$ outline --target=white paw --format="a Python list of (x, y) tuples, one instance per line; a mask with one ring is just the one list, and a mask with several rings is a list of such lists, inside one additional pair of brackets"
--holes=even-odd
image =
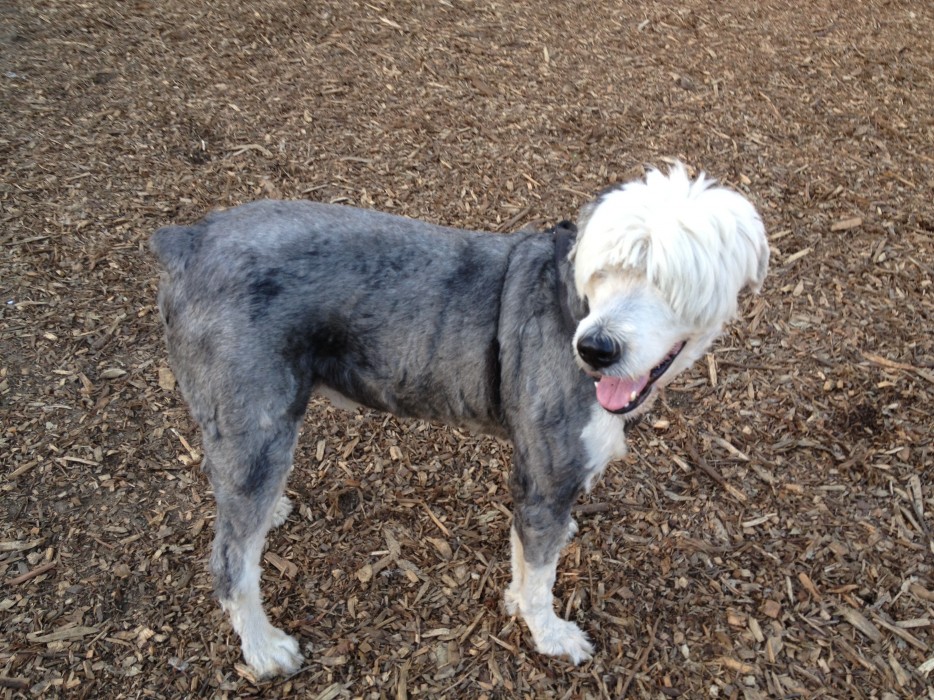
[(555, 616), (538, 630), (532, 630), (533, 637), (538, 651), (543, 654), (554, 656), (567, 656), (576, 665), (588, 660), (592, 657), (594, 650), (585, 633), (574, 623)]
[(520, 614), (520, 604), (521, 596), (515, 583), (513, 581), (504, 593), (504, 602), (505, 608), (508, 614), (514, 616)]
[(274, 509), (271, 522), (271, 527), (276, 528), (280, 526), (285, 522), (292, 510), (293, 506), (292, 502), (287, 496), (283, 495), (277, 502)]
[(254, 672), (258, 678), (292, 674), (300, 668), (303, 658), (300, 652), (297, 640), (269, 624), (263, 634), (259, 635), (249, 642), (245, 640), (243, 644), (243, 651), (244, 659)]

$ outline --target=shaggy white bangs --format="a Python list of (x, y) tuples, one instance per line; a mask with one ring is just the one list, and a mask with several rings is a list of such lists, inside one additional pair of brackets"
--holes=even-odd
[(579, 223), (580, 236), (574, 253), (575, 285), (582, 298), (586, 296), (586, 288), (597, 274), (635, 273), (646, 278), (661, 294), (679, 316), (697, 326), (709, 326), (724, 322), (735, 315), (739, 290), (748, 285), (758, 290), (764, 280), (769, 254), (763, 224), (753, 205), (737, 192), (718, 186), (703, 174), (693, 181), (689, 178), (683, 165), (679, 163), (667, 174), (651, 169), (645, 180), (626, 184), (604, 194), (582, 211)]

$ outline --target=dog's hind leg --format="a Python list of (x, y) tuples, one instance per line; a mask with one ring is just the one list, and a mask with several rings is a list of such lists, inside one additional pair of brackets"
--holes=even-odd
[(217, 503), (216, 531), (211, 560), (215, 590), (222, 606), (229, 614), (232, 626), (240, 637), (244, 659), (259, 677), (292, 673), (300, 666), (302, 658), (297, 641), (270, 623), (263, 608), (260, 589), (261, 556), (266, 534), (273, 524), (281, 524), (292, 504), (282, 495), (298, 433), (299, 422), (293, 417), (283, 416), (275, 420), (265, 419), (256, 429), (226, 434), (220, 431), (212, 437), (205, 435), (206, 459)]
[(576, 530), (576, 525), (570, 515), (571, 506), (578, 493), (578, 488), (561, 489), (556, 493), (538, 487), (522, 470), (521, 464), (514, 464), (511, 485), (515, 507), (514, 519), (511, 531), (512, 559), (512, 581), (505, 595), (506, 608), (512, 614), (519, 614), (526, 623), (540, 653), (556, 656), (567, 656), (576, 665), (592, 657), (593, 648), (586, 635), (575, 623), (560, 618), (554, 611), (552, 588), (555, 582), (557, 565), (561, 550)]

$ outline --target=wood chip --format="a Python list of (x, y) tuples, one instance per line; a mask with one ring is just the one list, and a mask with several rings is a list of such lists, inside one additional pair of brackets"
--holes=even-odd
[(862, 351), (861, 353), (864, 358), (874, 363), (887, 368), (909, 371), (931, 383), (934, 383), (934, 371), (904, 363), (893, 361), (873, 353)]
[(776, 663), (780, 655), (784, 645), (780, 637), (774, 636), (770, 636), (766, 641), (766, 657), (770, 664)]
[(43, 538), (26, 541), (14, 540), (0, 541), (0, 552), (8, 552), (27, 551), (36, 548), (45, 542), (45, 538)]
[(280, 574), (289, 579), (293, 579), (298, 573), (298, 569), (297, 565), (290, 561), (273, 552), (268, 551), (264, 553), (264, 559), (278, 570)]
[(175, 390), (176, 382), (174, 374), (169, 368), (163, 367), (158, 368), (158, 386), (164, 391), (170, 393)]
[(716, 359), (713, 353), (706, 353), (706, 359), (708, 371), (708, 375), (711, 387), (717, 387), (717, 370)]
[(777, 516), (777, 513), (769, 513), (743, 522), (741, 523), (742, 527), (747, 528), (752, 528), (767, 522)]
[(896, 682), (898, 686), (904, 688), (910, 683), (911, 677), (909, 674), (895, 657), (893, 653), (890, 650), (887, 661), (895, 676)]
[(760, 607), (761, 612), (768, 617), (775, 619), (777, 619), (781, 612), (781, 604), (778, 602), (767, 598)]
[(689, 445), (689, 449), (692, 459), (697, 467), (704, 472), (723, 488), (741, 502), (746, 502), (747, 498), (741, 491), (727, 482), (718, 472), (708, 465), (706, 461), (693, 445)]
[(50, 633), (30, 633), (26, 635), (27, 640), (34, 643), (45, 643), (65, 641), (69, 641), (83, 638), (87, 636), (98, 634), (98, 628), (94, 627), (80, 626), (73, 626), (54, 631)]
[(813, 252), (813, 248), (809, 246), (790, 255), (786, 257), (783, 264), (787, 267), (791, 265), (797, 261)]
[(453, 555), (450, 545), (444, 540), (437, 538), (430, 537), (426, 539), (438, 552), (442, 559), (446, 560), (450, 560)]
[(58, 564), (56, 561), (50, 561), (38, 566), (33, 569), (13, 578), (7, 580), (6, 584), (10, 586), (19, 585), (48, 572), (55, 568)]
[(373, 566), (369, 564), (365, 564), (356, 571), (355, 575), (360, 582), (365, 584), (370, 582), (374, 575), (374, 570)]
[(821, 596), (819, 592), (810, 577), (805, 572), (800, 572), (798, 575), (798, 579), (801, 584), (808, 592), (814, 600), (819, 601), (821, 600)]
[(341, 695), (345, 691), (345, 686), (339, 683), (333, 683), (316, 695), (314, 696), (314, 700), (333, 700)]
[(765, 636), (756, 618), (752, 617), (749, 617), (748, 622), (748, 627), (756, 642), (761, 643), (765, 640)]
[(931, 657), (924, 662), (916, 669), (919, 674), (926, 678), (934, 671), (934, 657)]
[(927, 602), (934, 603), (934, 591), (929, 590), (917, 582), (913, 582), (907, 587), (911, 594), (919, 599)]
[(850, 218), (842, 219), (835, 222), (831, 225), (830, 229), (832, 232), (836, 232), (850, 230), (861, 226), (863, 222), (862, 217), (852, 217)]
[(739, 673), (746, 674), (753, 674), (756, 670), (755, 666), (746, 663), (730, 657), (721, 656), (713, 662), (719, 664), (726, 668)]
[(911, 634), (899, 624), (893, 624), (877, 614), (873, 614), (873, 618), (875, 623), (895, 634), (908, 643), (926, 653), (929, 648), (928, 644)]
[(877, 642), (881, 640), (882, 636), (880, 631), (866, 617), (856, 610), (847, 606), (840, 606), (838, 609), (840, 616), (847, 622), (872, 641)]

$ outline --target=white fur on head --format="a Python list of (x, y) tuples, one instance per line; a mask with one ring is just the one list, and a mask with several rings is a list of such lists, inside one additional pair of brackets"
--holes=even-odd
[(762, 222), (753, 205), (737, 192), (717, 186), (703, 174), (692, 182), (683, 165), (678, 162), (667, 175), (657, 170), (650, 171), (644, 180), (629, 183), (605, 193), (582, 210), (577, 244), (574, 253), (575, 285), (582, 298), (590, 298), (603, 277), (638, 275), (658, 291), (680, 320), (696, 327), (717, 328), (735, 315), (738, 293), (747, 285), (758, 291), (764, 279), (769, 260), (769, 250)]

